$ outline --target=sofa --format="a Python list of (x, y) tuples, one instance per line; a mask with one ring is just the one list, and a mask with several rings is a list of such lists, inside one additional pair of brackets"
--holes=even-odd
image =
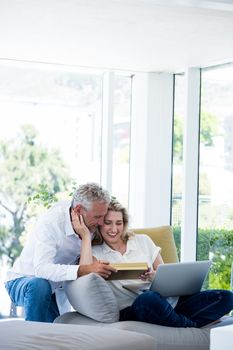
[[(208, 350), (210, 347), (210, 333), (211, 327), (205, 327), (201, 329), (193, 328), (179, 328), (167, 327), (140, 322), (132, 321), (127, 321), (119, 322), (115, 312), (113, 316), (107, 312), (116, 308), (111, 298), (110, 291), (101, 290), (101, 278), (96, 275), (83, 278), (68, 283), (67, 288), (67, 295), (72, 305), (76, 311), (66, 313), (56, 318), (55, 323), (95, 326), (106, 329), (113, 329), (124, 330), (139, 333), (153, 337), (155, 349), (162, 350)], [(134, 229), (135, 234), (139, 234), (143, 233), (149, 235), (156, 245), (161, 246), (161, 254), (165, 263), (172, 262), (178, 262), (178, 257), (172, 230), (171, 226), (161, 226), (163, 227), (140, 229)], [(233, 323), (233, 317), (226, 317), (212, 326), (215, 327)], [(88, 288), (87, 279), (92, 279), (96, 284), (96, 289)], [(82, 302), (84, 297), (87, 302)], [(96, 296), (98, 299), (98, 304), (96, 301)], [(110, 344), (108, 349), (112, 348)], [(98, 307), (95, 309), (97, 303)], [(102, 295), (102, 301), (100, 298)], [(101, 302), (103, 303), (101, 308)]]
[(0, 349), (3, 350), (73, 350), (116, 350), (120, 349), (135, 350), (139, 350), (143, 349), (148, 350), (154, 350), (155, 348), (153, 338), (145, 334), (144, 335), (123, 330), (113, 329), (107, 329), (89, 325), (87, 326), (83, 325), (61, 324), (44, 323), (9, 319), (10, 320), (0, 320)]

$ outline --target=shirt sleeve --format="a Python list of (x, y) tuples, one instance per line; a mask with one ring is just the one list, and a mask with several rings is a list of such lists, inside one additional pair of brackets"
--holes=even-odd
[(59, 244), (59, 238), (57, 234), (56, 230), (49, 225), (44, 224), (38, 226), (35, 232), (36, 237), (36, 241), (34, 259), (33, 264), (34, 262), (35, 276), (37, 277), (44, 278), (51, 281), (57, 282), (77, 279), (78, 267), (77, 265), (73, 265), (59, 264), (54, 262)]
[(161, 250), (161, 248), (160, 247), (155, 245), (155, 244), (149, 236), (145, 234), (138, 234), (140, 235), (136, 235), (138, 241), (140, 241), (140, 245), (142, 246), (142, 250), (143, 249), (147, 252), (150, 257), (151, 261), (151, 265), (153, 265), (154, 262)]

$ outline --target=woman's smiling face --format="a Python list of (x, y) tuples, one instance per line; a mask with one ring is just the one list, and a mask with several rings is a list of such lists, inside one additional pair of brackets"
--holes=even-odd
[(104, 218), (104, 222), (102, 226), (100, 227), (100, 231), (104, 240), (107, 244), (111, 244), (116, 243), (120, 240), (123, 233), (124, 229), (123, 217), (122, 212), (112, 211), (108, 211), (105, 217)]

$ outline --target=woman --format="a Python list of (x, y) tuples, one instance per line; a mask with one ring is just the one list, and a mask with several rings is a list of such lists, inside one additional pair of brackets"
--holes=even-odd
[[(121, 321), (130, 320), (140, 321), (172, 327), (201, 327), (213, 322), (229, 312), (233, 307), (233, 293), (225, 290), (213, 290), (203, 291), (191, 296), (184, 296), (177, 298), (163, 298), (158, 292), (147, 291), (138, 296), (122, 287), (122, 281), (109, 281), (111, 287), (119, 303)], [(151, 281), (158, 265), (163, 263), (160, 253), (160, 250), (147, 235), (135, 235), (128, 231), (128, 215), (126, 209), (118, 202), (114, 199), (110, 204), (102, 226), (100, 227), (100, 231), (103, 241), (102, 245), (92, 247), (92, 253), (95, 258), (112, 263), (147, 261), (150, 270), (146, 272), (141, 276), (141, 280), (147, 280)], [(92, 263), (89, 243), (87, 251), (81, 253), (88, 257), (89, 263)], [(83, 222), (80, 222), (83, 228)]]

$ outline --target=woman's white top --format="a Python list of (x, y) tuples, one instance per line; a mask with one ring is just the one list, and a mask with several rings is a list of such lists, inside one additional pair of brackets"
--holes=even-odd
[[(119, 252), (112, 249), (105, 243), (93, 247), (93, 254), (97, 259), (109, 261), (111, 263), (147, 262), (148, 267), (152, 268), (153, 264), (159, 253), (161, 249), (160, 247), (156, 246), (149, 236), (142, 234), (138, 234), (130, 237), (127, 243), (127, 247), (126, 251), (123, 255)], [(137, 296), (135, 293), (129, 291), (122, 287), (125, 283), (132, 283), (132, 280), (115, 280), (113, 281), (108, 281), (109, 284), (118, 301), (119, 308), (120, 310), (126, 307), (131, 305)]]

